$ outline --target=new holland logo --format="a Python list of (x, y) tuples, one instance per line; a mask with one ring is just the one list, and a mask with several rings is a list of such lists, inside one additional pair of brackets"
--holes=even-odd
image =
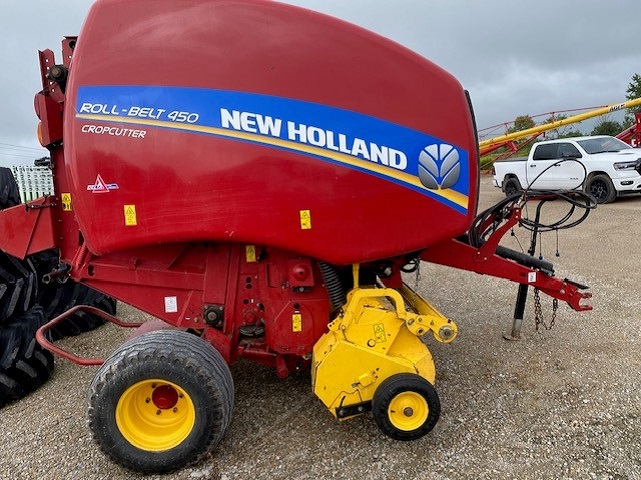
[(426, 188), (436, 190), (450, 188), (455, 185), (459, 178), (461, 169), (459, 152), (456, 148), (448, 144), (433, 144), (428, 146), (420, 153), (418, 171), (421, 182)]
[(119, 188), (117, 184), (114, 183), (106, 184), (99, 173), (96, 178), (95, 183), (87, 186), (87, 190), (93, 193), (109, 193), (110, 190), (114, 190)]

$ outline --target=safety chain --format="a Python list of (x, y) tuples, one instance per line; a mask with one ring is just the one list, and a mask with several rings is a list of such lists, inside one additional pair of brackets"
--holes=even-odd
[(535, 321), (535, 327), (537, 332), (539, 331), (539, 327), (543, 326), (545, 330), (551, 330), (555, 324), (558, 307), (558, 299), (556, 298), (553, 299), (552, 310), (552, 315), (551, 320), (549, 326), (544, 322), (542, 311), (540, 297), (539, 293), (539, 289), (535, 288), (534, 291), (534, 299)]

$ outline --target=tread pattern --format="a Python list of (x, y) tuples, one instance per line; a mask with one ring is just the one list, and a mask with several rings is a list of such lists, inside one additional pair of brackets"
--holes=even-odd
[[(231, 421), (234, 399), (234, 389), (232, 376), (228, 366), (218, 351), (202, 339), (188, 332), (170, 329), (151, 331), (125, 342), (109, 357), (99, 370), (91, 383), (87, 398), (88, 422), (94, 439), (102, 451), (114, 461), (126, 468), (143, 473), (166, 473), (199, 461), (220, 442)], [(180, 445), (168, 451), (151, 453), (140, 450), (129, 444), (122, 436), (116, 426), (114, 412), (120, 395), (130, 386), (146, 378), (166, 378), (179, 384), (187, 389), (195, 404), (197, 416), (193, 434)]]
[[(77, 305), (88, 305), (93, 306), (113, 315), (116, 313), (116, 300), (85, 285), (77, 283), (71, 280), (61, 283), (55, 281), (49, 284), (39, 284), (37, 303), (43, 306), (47, 318), (51, 319), (59, 315)], [(78, 312), (51, 330), (53, 341), (68, 336), (75, 336), (94, 329), (104, 324), (105, 320), (100, 316), (82, 312)], [(31, 259), (40, 278), (58, 265), (59, 259), (58, 253), (53, 249), (33, 255)]]
[(30, 261), (23, 262), (12, 256), (0, 251), (0, 324), (14, 316), (24, 313), (36, 303), (38, 294), (38, 289), (37, 274), (33, 263)]
[(54, 360), (52, 354), (40, 346), (35, 339), (35, 331), (47, 321), (42, 307), (37, 306), (3, 324), (0, 330), (0, 407), (24, 396), (37, 388), (47, 381), (54, 367)]

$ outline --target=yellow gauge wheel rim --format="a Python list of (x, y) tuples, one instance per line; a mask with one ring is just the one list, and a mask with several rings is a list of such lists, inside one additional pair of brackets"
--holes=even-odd
[(195, 422), (195, 408), (193, 402), (187, 393), (176, 384), (158, 379), (150, 379), (135, 383), (122, 394), (117, 403), (115, 414), (117, 427), (125, 439), (134, 446), (142, 450), (155, 452), (168, 450), (178, 446), (187, 438), (193, 429)]
[(418, 393), (410, 391), (400, 393), (393, 398), (388, 407), (388, 417), (391, 423), (396, 429), (404, 431), (413, 431), (419, 429), (427, 420), (429, 413), (429, 407), (425, 398)]

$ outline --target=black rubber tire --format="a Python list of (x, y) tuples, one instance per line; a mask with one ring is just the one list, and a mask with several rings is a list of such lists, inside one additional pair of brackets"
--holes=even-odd
[(503, 183), (503, 191), (508, 198), (516, 194), (521, 192), (523, 190), (521, 184), (517, 178), (512, 177), (507, 179)]
[[(103, 452), (119, 465), (134, 471), (144, 473), (167, 473), (199, 461), (221, 440), (231, 421), (234, 398), (233, 380), (229, 368), (220, 354), (214, 347), (193, 334), (176, 330), (156, 330), (141, 335), (126, 342), (113, 353), (100, 368), (90, 386), (87, 399), (89, 427), (95, 441)], [(182, 389), (193, 403), (195, 418), (194, 424), (187, 437), (174, 447), (159, 451), (148, 450), (135, 446), (123, 435), (116, 421), (117, 406), (127, 389), (153, 379), (170, 382)]]
[[(48, 306), (47, 315), (50, 320), (77, 305), (88, 305), (97, 307), (110, 313), (115, 313), (114, 303), (103, 302), (106, 296), (82, 284), (69, 280), (64, 283), (53, 282), (49, 291), (49, 295), (54, 294), (52, 301), (45, 298), (40, 300), (41, 305)], [(78, 312), (66, 319), (51, 330), (54, 340), (68, 336), (76, 336), (82, 333), (93, 330), (106, 322), (102, 317), (84, 312)]]
[(19, 188), (11, 170), (5, 167), (0, 167), (0, 210), (14, 206), (22, 203), (20, 197)]
[[(440, 415), (440, 403), (438, 395), (432, 384), (424, 378), (416, 374), (406, 373), (393, 375), (382, 382), (375, 392), (372, 402), (372, 411), (375, 422), (381, 431), (387, 436), (396, 440), (408, 441), (420, 438), (430, 432), (436, 424)], [(410, 392), (418, 394), (426, 403), (428, 410), (426, 419), (416, 428), (410, 430), (399, 428), (394, 425), (389, 415), (390, 404), (398, 395)]]
[[(91, 288), (68, 279), (65, 283), (55, 281), (48, 284), (39, 284), (39, 294), (37, 302), (45, 308), (47, 318), (51, 319), (77, 305), (88, 305), (93, 306), (113, 315), (116, 313), (116, 300)], [(78, 312), (51, 329), (52, 339), (56, 340), (69, 336), (75, 336), (85, 332), (93, 330), (105, 323), (103, 317), (83, 312)], [(38, 278), (49, 272), (59, 264), (59, 256), (56, 250), (48, 250), (34, 255), (31, 258), (38, 273)]]
[(34, 265), (29, 261), (22, 261), (12, 256), (0, 251), (0, 324), (11, 319), (13, 317), (22, 314), (28, 310), (36, 303), (38, 292), (37, 274)]
[(607, 174), (597, 174), (592, 176), (587, 180), (585, 188), (586, 192), (593, 196), (596, 200), (598, 204), (606, 204), (612, 202), (616, 197), (617, 193), (613, 184), (610, 178)]
[(46, 322), (43, 309), (38, 306), (14, 318), (10, 321), (0, 325), (0, 407), (22, 397), (41, 386), (49, 378), (54, 367), (53, 355), (38, 344), (35, 339), (35, 331)]

